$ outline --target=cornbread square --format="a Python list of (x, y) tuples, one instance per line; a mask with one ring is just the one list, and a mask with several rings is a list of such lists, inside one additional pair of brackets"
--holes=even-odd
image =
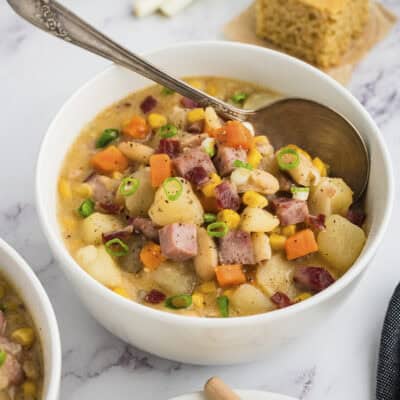
[(256, 0), (257, 28), (258, 36), (267, 39), (289, 53), (321, 67), (330, 67), (338, 64), (342, 56), (349, 48), (353, 39), (362, 33), (368, 20), (369, 12), (369, 0)]

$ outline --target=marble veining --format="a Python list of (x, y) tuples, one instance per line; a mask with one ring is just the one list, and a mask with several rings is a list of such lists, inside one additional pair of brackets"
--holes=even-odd
[[(155, 357), (125, 344), (98, 325), (84, 309), (76, 297), (73, 289), (61, 272), (45, 241), (34, 206), (34, 168), (41, 140), (50, 120), (70, 94), (89, 78), (104, 68), (108, 63), (42, 33), (18, 19), (3, 0), (0, 5), (0, 121), (0, 188), (0, 235), (18, 250), (32, 266), (48, 292), (58, 317), (63, 345), (63, 372), (61, 400), (164, 399), (199, 389), (210, 375), (217, 374), (239, 388), (276, 391), (306, 400), (334, 400), (373, 399), (376, 358), (381, 326), (389, 298), (400, 277), (396, 253), (400, 207), (396, 205), (388, 233), (373, 263), (349, 301), (310, 338), (286, 351), (259, 362), (241, 366), (201, 367), (177, 363)], [(64, 0), (63, 3), (131, 49), (142, 51), (183, 40), (222, 39), (221, 27), (249, 4), (251, 0), (198, 0), (182, 14), (171, 20), (158, 16), (138, 21), (130, 15), (131, 0), (112, 1), (107, 0), (83, 1)], [(387, 39), (376, 47), (357, 68), (349, 87), (379, 124), (394, 161), (400, 157), (400, 30), (399, 23)], [(400, 16), (399, 0), (384, 0), (385, 4)]]

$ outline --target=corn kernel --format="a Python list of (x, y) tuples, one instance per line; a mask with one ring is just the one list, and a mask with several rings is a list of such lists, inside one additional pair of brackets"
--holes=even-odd
[(24, 346), (28, 347), (32, 345), (35, 340), (35, 333), (33, 329), (29, 327), (25, 327), (27, 328), (21, 328), (16, 330), (11, 334), (11, 338), (16, 342)]
[(223, 295), (229, 298), (233, 295), (235, 291), (232, 289), (227, 289), (229, 290), (225, 290), (223, 293)]
[(123, 297), (128, 298), (129, 298), (129, 294), (128, 293), (124, 288), (120, 287), (117, 287), (113, 289), (113, 292)]
[(206, 93), (210, 95), (211, 96), (215, 97), (217, 95), (218, 91), (216, 84), (210, 83), (206, 86)]
[(194, 88), (200, 90), (202, 90), (204, 85), (203, 84), (201, 81), (192, 79), (190, 80), (188, 80), (187, 83)]
[(80, 183), (82, 184), (78, 184), (73, 187), (73, 192), (79, 196), (85, 198), (90, 198), (92, 195), (92, 189), (90, 185), (86, 183)]
[(122, 179), (124, 175), (120, 172), (118, 171), (114, 171), (112, 175), (113, 179), (120, 180)]
[(204, 296), (200, 293), (194, 293), (192, 296), (192, 300), (195, 307), (201, 309), (204, 307)]
[(60, 195), (64, 200), (68, 200), (72, 198), (72, 192), (70, 183), (66, 180), (64, 179), (60, 179), (58, 187)]
[(325, 177), (328, 175), (327, 166), (319, 157), (317, 157), (313, 159), (313, 164), (317, 169), (320, 173), (321, 177)]
[(296, 145), (292, 144), (289, 145), (285, 147), (290, 148), (291, 148), (297, 151), (304, 156), (309, 160), (312, 161), (312, 159), (308, 152), (307, 152)]
[(36, 384), (32, 381), (26, 381), (22, 384), (22, 388), (24, 395), (24, 397), (35, 397), (37, 393), (37, 389)]
[(303, 292), (305, 293), (302, 293), (295, 298), (294, 301), (295, 302), (297, 303), (298, 302), (304, 301), (312, 297), (312, 294), (308, 292)]
[(189, 123), (192, 123), (204, 120), (205, 116), (205, 114), (204, 109), (200, 108), (196, 108), (192, 110), (190, 110), (187, 114), (187, 118)]
[(259, 135), (254, 137), (254, 144), (257, 145), (269, 145), (270, 143), (267, 137), (263, 135)]
[(200, 285), (199, 290), (204, 294), (208, 294), (215, 293), (217, 289), (216, 285), (214, 281), (208, 281), (210, 282), (206, 282)]
[(296, 225), (289, 225), (282, 228), (281, 231), (284, 236), (289, 237), (295, 234), (296, 232)]
[(244, 193), (242, 200), (244, 204), (250, 206), (250, 207), (263, 208), (267, 206), (268, 205), (268, 201), (265, 197), (258, 193), (254, 191), (248, 191)]
[(151, 113), (148, 117), (148, 121), (151, 128), (156, 129), (160, 128), (165, 125), (167, 124), (167, 118), (164, 116), (160, 114), (155, 113)]
[(215, 173), (214, 173), (210, 175), (210, 182), (204, 186), (203, 186), (202, 190), (203, 194), (207, 197), (214, 197), (214, 191), (215, 187), (219, 185), (222, 181), (220, 177)]
[(249, 151), (247, 160), (250, 165), (254, 168), (258, 168), (259, 165), (262, 159), (262, 156), (260, 152), (255, 148), (254, 148)]
[(285, 244), (287, 239), (286, 236), (280, 235), (273, 233), (272, 233), (269, 238), (270, 240), (271, 249), (275, 251), (280, 251), (284, 249), (285, 248)]
[(226, 223), (229, 229), (236, 229), (238, 226), (240, 222), (241, 218), (239, 214), (234, 211), (230, 209), (224, 209), (217, 214), (217, 219), (218, 221)]

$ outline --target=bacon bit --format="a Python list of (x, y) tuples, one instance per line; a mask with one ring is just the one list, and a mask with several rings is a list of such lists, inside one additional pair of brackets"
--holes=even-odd
[(133, 226), (131, 225), (126, 226), (128, 227), (123, 228), (123, 229), (105, 233), (102, 234), (102, 239), (103, 243), (105, 243), (116, 238), (121, 239), (125, 239), (129, 237), (133, 234), (134, 230)]
[(193, 184), (199, 187), (202, 186), (207, 183), (210, 179), (207, 172), (202, 166), (197, 166), (199, 167), (195, 167), (189, 171), (185, 174), (184, 178), (191, 182)]
[(186, 97), (182, 97), (181, 101), (180, 101), (182, 106), (189, 109), (193, 109), (199, 107), (199, 104), (196, 102)]
[(171, 159), (176, 158), (179, 154), (181, 149), (180, 148), (180, 142), (176, 140), (170, 139), (161, 139), (157, 150), (156, 153), (165, 154), (167, 154)]
[(166, 295), (163, 293), (157, 290), (153, 289), (146, 295), (144, 299), (147, 303), (154, 304), (158, 304), (162, 302), (166, 299)]
[(140, 105), (142, 112), (146, 114), (153, 110), (157, 105), (158, 103), (156, 99), (152, 96), (147, 96)]
[(360, 227), (362, 227), (366, 219), (366, 214), (363, 209), (357, 208), (353, 208), (349, 210), (346, 217), (352, 223)]
[(119, 214), (121, 212), (122, 208), (119, 204), (108, 202), (110, 203), (103, 203), (97, 202), (95, 206), (96, 210), (99, 211), (106, 212), (104, 213), (115, 215)]
[(228, 182), (226, 180), (216, 187), (214, 191), (218, 206), (222, 209), (231, 209), (236, 211), (240, 208), (241, 200), (234, 186)]
[(288, 307), (292, 305), (293, 303), (287, 295), (281, 292), (277, 292), (271, 297), (271, 301), (280, 309)]
[(204, 132), (205, 128), (205, 121), (203, 120), (199, 121), (197, 121), (190, 124), (188, 126), (186, 129), (186, 131), (192, 134), (199, 134)]
[(306, 221), (307, 224), (313, 231), (318, 232), (323, 230), (326, 228), (325, 223), (325, 219), (326, 219), (325, 215), (321, 214), (320, 214), (317, 216), (309, 215)]
[(329, 272), (323, 268), (317, 267), (305, 266), (303, 267), (297, 267), (294, 276), (294, 282), (298, 284), (308, 290), (315, 292), (319, 292), (325, 289), (331, 285), (336, 281)]

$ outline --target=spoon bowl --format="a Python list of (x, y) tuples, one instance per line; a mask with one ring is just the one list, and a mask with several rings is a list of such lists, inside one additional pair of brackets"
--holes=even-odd
[(7, 0), (15, 12), (32, 24), (50, 34), (115, 62), (191, 99), (203, 107), (213, 106), (222, 118), (252, 122), (257, 132), (266, 132), (274, 145), (278, 147), (284, 143), (294, 143), (314, 154), (320, 154), (322, 159), (330, 165), (333, 175), (343, 177), (353, 190), (355, 200), (359, 200), (365, 191), (369, 179), (370, 161), (368, 150), (360, 134), (355, 127), (337, 112), (321, 104), (303, 99), (286, 99), (272, 104), (260, 110), (241, 110), (192, 87), (180, 80), (173, 77), (110, 39), (56, 1), (52, 0)]

